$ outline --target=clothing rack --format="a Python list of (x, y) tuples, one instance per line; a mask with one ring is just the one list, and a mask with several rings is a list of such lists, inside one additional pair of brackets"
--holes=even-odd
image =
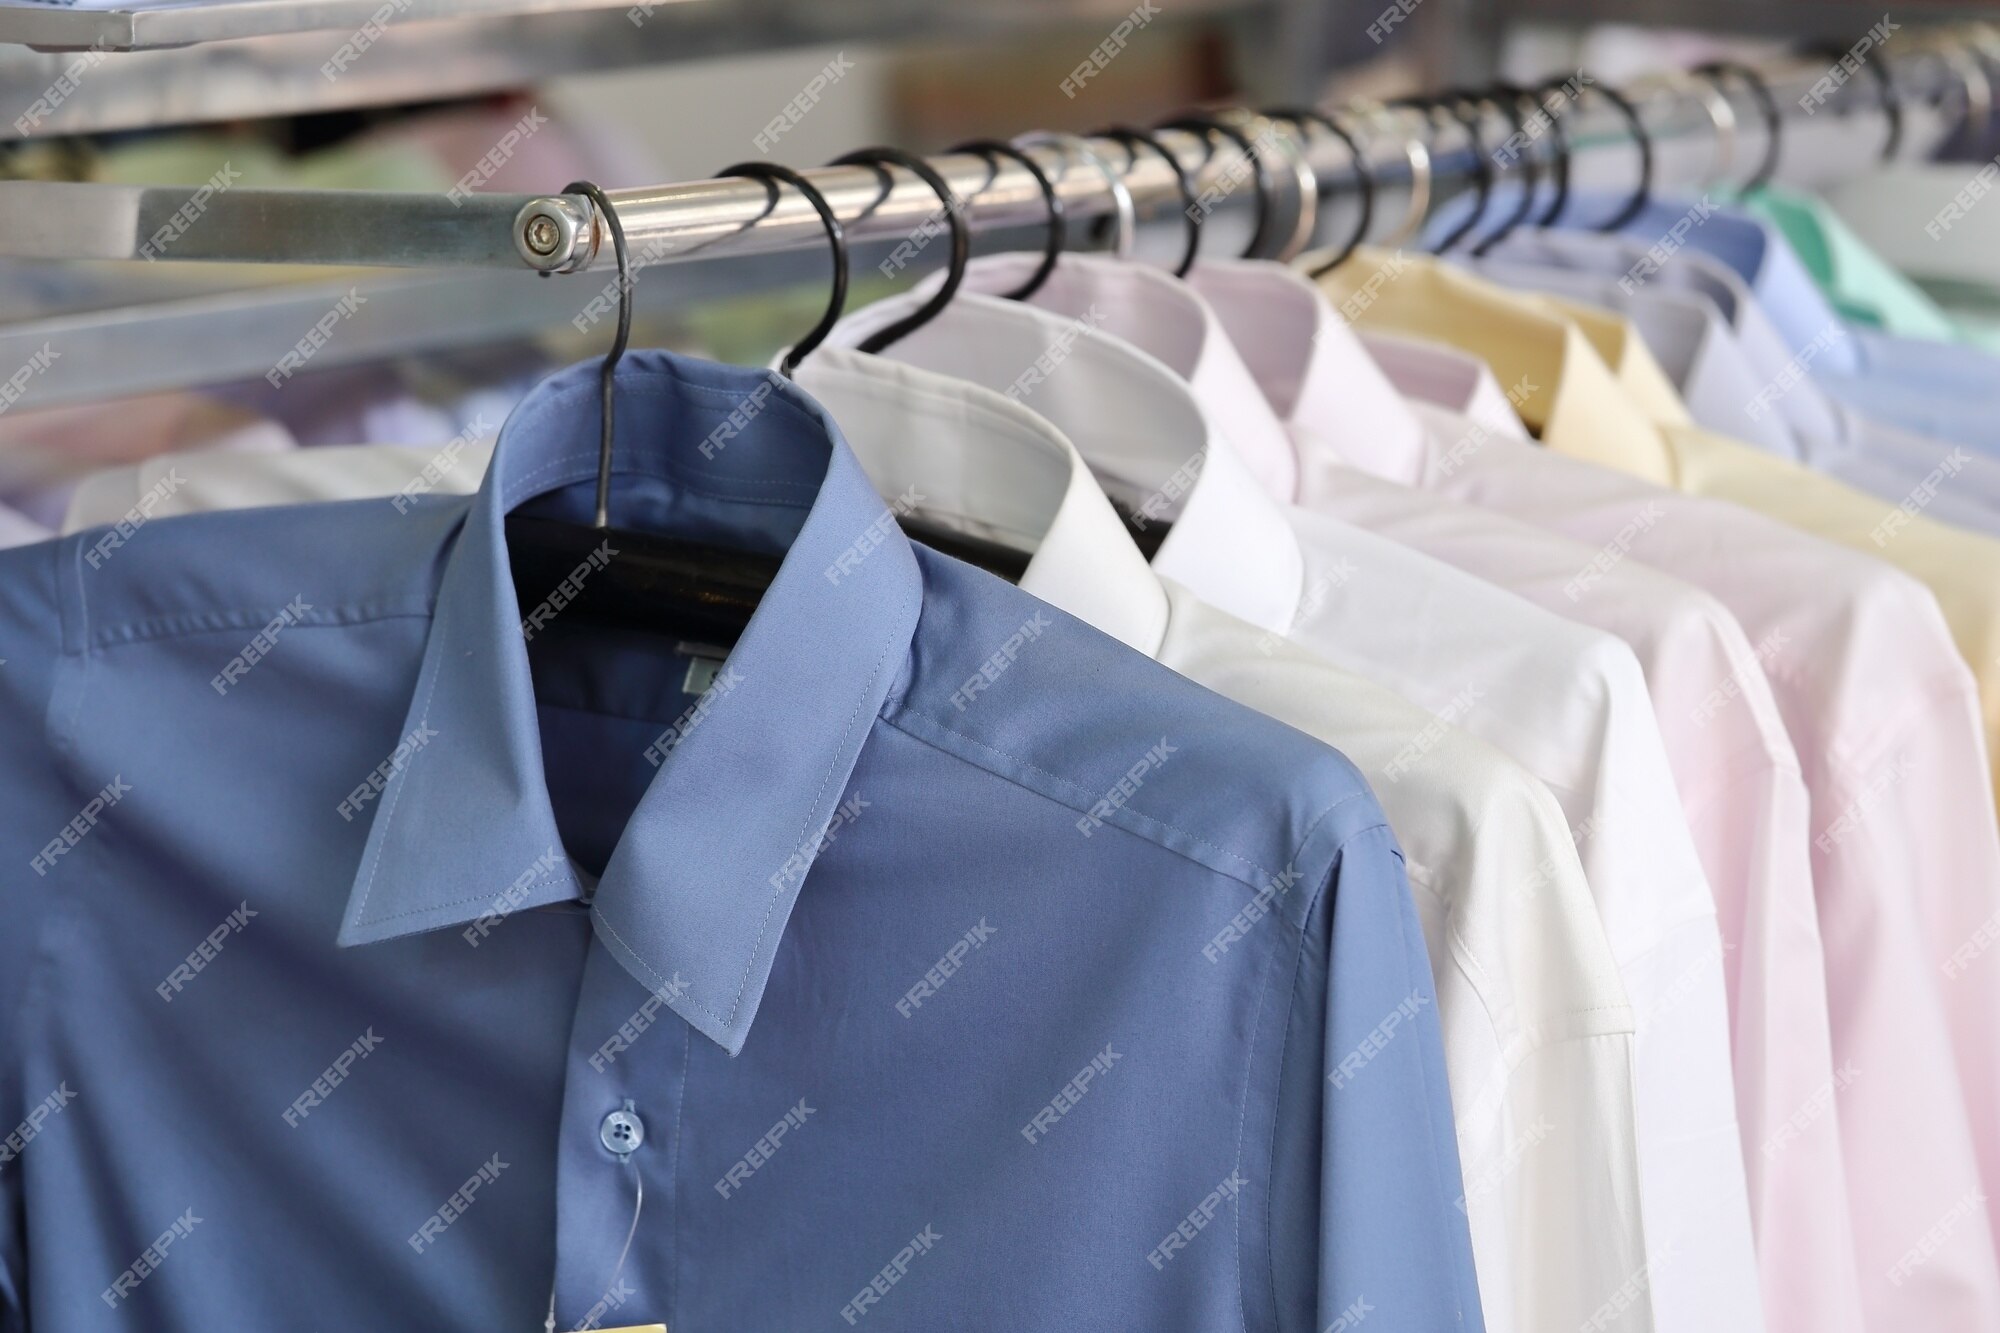
[[(440, 195), (243, 188), (214, 191), (201, 200), (201, 222), (172, 237), (171, 259), (269, 264), (471, 268), (562, 273), (611, 264), (604, 230), (584, 195)], [(760, 255), (824, 245), (821, 223), (805, 201), (789, 190), (775, 203), (762, 181), (725, 178), (609, 192), (633, 254), (650, 263)], [(0, 234), (0, 257), (35, 259), (135, 259), (191, 200), (188, 189), (19, 180), (0, 184), (0, 205), (14, 222)], [(1782, 118), (1785, 153), (1780, 178), (1804, 183), (1870, 164), (1852, 145), (1888, 128), (1877, 81), (1867, 70), (1852, 75), (1822, 104), (1801, 105), (1830, 62), (1794, 57), (1760, 69)], [(1974, 52), (1968, 37), (1943, 29), (1881, 44), (1863, 58), (1886, 69), (1898, 90), (1904, 123), (1899, 156), (1928, 156), (1953, 126), (1953, 98), (1963, 99), (1963, 73), (1942, 52)], [(939, 213), (938, 195), (901, 168), (837, 167), (808, 171), (858, 244), (901, 241)], [(1654, 149), (1654, 191), (1705, 185), (1713, 178), (1717, 127), (1699, 92), (1682, 83), (1634, 94)], [(1045, 215), (1040, 189), (1025, 168), (967, 153), (929, 158), (957, 195), (974, 233), (1034, 230)], [(1606, 99), (1588, 95), (1563, 113), (1574, 186), (1614, 189), (1635, 184), (1633, 131)], [(1223, 137), (1164, 130), (1159, 136), (1192, 177), (1196, 193), (1216, 200), (1211, 216), (1243, 229), (1255, 193), (1243, 151)], [(1407, 141), (1421, 131), (1415, 110), (1405, 109), (1352, 115), (1347, 122), (1363, 135), (1379, 197), (1372, 232), (1393, 232), (1413, 181)], [(1468, 187), (1482, 155), (1501, 180), (1518, 174), (1525, 154), (1496, 160), (1511, 127), (1496, 102), (1482, 105), (1480, 155), (1457, 125), (1436, 121), (1428, 134), (1433, 201)], [(1094, 137), (1089, 148), (1121, 176), (1141, 221), (1173, 220), (1184, 203), (1173, 174), (1158, 155)], [(1295, 145), (1313, 171), (1324, 212), (1354, 205), (1359, 191), (1352, 156), (1336, 137), (1280, 121), (1271, 132)], [(1031, 151), (1053, 176), (1071, 217), (1085, 220), (1110, 214), (1114, 198), (1101, 171), (1070, 150), (1046, 145)], [(1767, 132), (1760, 107), (1739, 79), (1722, 87), (1733, 111), (1737, 178), (1763, 151)], [(1275, 160), (1269, 174), (1287, 210), (1297, 210), (1298, 179)]]
[[(25, 410), (186, 387), (191, 369), (184, 349), (199, 345), (207, 383), (253, 380), (352, 291), (368, 303), (314, 359), (318, 368), (369, 362), (458, 344), (526, 337), (571, 323), (588, 293), (571, 283), (539, 281), (541, 274), (611, 266), (612, 254), (584, 197), (469, 194), (456, 203), (439, 194), (229, 188), (201, 199), (201, 216), (166, 248), (173, 262), (137, 268), (128, 262), (193, 198), (190, 189), (7, 180), (0, 191), (11, 225), (0, 232), (0, 261), (123, 260), (131, 298), (120, 306), (21, 317), (0, 325), (0, 365), (43, 364), (14, 407)], [(820, 219), (791, 189), (776, 202), (757, 180), (709, 180), (609, 193), (644, 275), (631, 294), (640, 317), (821, 278), (826, 264)], [(1825, 62), (1794, 59), (1760, 66), (1784, 121), (1780, 179), (1807, 185), (1867, 167), (1853, 145), (1886, 129), (1874, 81), (1864, 72), (1808, 116), (1798, 102), (1826, 72)], [(1979, 61), (2000, 84), (2000, 66), (1977, 28), (1901, 32), (1877, 52), (1904, 99), (1900, 157), (1929, 157), (1962, 117), (1964, 77), (1939, 52)], [(857, 272), (867, 273), (938, 211), (937, 196), (908, 172), (862, 168), (808, 170), (845, 224)], [(1039, 187), (1019, 165), (948, 153), (930, 159), (961, 200), (977, 252), (1038, 245), (1045, 213)], [(1656, 193), (1701, 186), (1716, 179), (1716, 126), (1698, 93), (1686, 85), (1631, 89), (1654, 147)], [(1208, 254), (1239, 253), (1249, 234), (1254, 196), (1240, 151), (1226, 139), (1165, 130), (1159, 136), (1193, 176), (1196, 192), (1216, 192), (1203, 245)], [(1352, 113), (1343, 120), (1362, 141), (1377, 191), (1369, 240), (1393, 238), (1412, 196), (1410, 141), (1420, 130), (1414, 111)], [(1167, 258), (1179, 252), (1182, 199), (1172, 174), (1155, 154), (1096, 137), (1088, 141), (1130, 192), (1140, 224), (1140, 253)], [(1563, 116), (1575, 187), (1630, 190), (1637, 179), (1629, 126), (1602, 98), (1590, 97)], [(1321, 243), (1351, 235), (1359, 195), (1353, 161), (1335, 137), (1313, 128), (1301, 140), (1320, 192), (1317, 235)], [(1090, 222), (1114, 212), (1105, 177), (1071, 149), (1029, 149), (1059, 183), (1073, 248), (1093, 245)], [(1443, 124), (1429, 136), (1432, 207), (1471, 181), (1475, 157), (1457, 124)], [(1739, 79), (1724, 82), (1735, 125), (1730, 181), (1746, 179), (1767, 143), (1762, 112)], [(288, 265), (298, 279), (219, 290), (203, 277), (229, 271), (181, 260)], [(531, 261), (520, 239), (534, 216), (554, 218), (561, 242)], [(1490, 152), (1512, 131), (1495, 107), (1485, 107), (1480, 141)], [(938, 266), (950, 247), (933, 243), (914, 257), (912, 273)], [(1298, 190), (1281, 171), (1272, 177), (1279, 200)], [(65, 349), (54, 362), (36, 358), (46, 345)]]

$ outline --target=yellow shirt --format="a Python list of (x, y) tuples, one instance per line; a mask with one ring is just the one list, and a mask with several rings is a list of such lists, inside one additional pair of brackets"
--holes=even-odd
[(1646, 415), (1660, 425), (1691, 426), (1696, 425), (1672, 381), (1635, 328), (1623, 317), (1586, 303), (1550, 295), (1538, 295), (1532, 298), (1575, 324), (1614, 373), (1619, 385)]

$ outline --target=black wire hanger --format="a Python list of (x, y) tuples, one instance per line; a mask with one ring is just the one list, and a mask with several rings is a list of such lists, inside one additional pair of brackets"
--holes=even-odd
[(780, 372), (791, 379), (799, 363), (822, 344), (844, 312), (849, 288), (850, 270), (849, 252), (844, 229), (823, 193), (801, 174), (782, 164), (757, 161), (735, 164), (715, 174), (717, 178), (742, 177), (764, 180), (769, 187), (771, 202), (765, 216), (776, 208), (782, 196), (780, 186), (787, 183), (797, 189), (819, 215), (828, 239), (833, 267), (829, 304), (818, 323), (796, 344), (787, 350), (781, 361)]
[[(1864, 67), (1877, 83), (1880, 107), (1887, 121), (1887, 133), (1880, 157), (1883, 162), (1894, 162), (1903, 137), (1903, 97), (1886, 60), (1876, 59), (1863, 62)], [(1809, 48), (1813, 54), (1824, 57), (1831, 63), (1838, 64), (1848, 59), (1850, 54), (1847, 48), (1832, 44), (1821, 44)]]
[(886, 168), (892, 164), (913, 172), (938, 195), (950, 234), (949, 268), (944, 280), (932, 297), (918, 310), (867, 337), (859, 346), (860, 351), (878, 353), (929, 322), (950, 303), (963, 281), (970, 257), (969, 227), (963, 213), (963, 205), (942, 176), (922, 158), (895, 147), (879, 146), (857, 150), (841, 155), (828, 165), (872, 166), (885, 180), (885, 200), (894, 188), (894, 178)]
[[(1264, 253), (1271, 216), (1271, 204), (1274, 191), (1268, 166), (1248, 135), (1222, 117), (1209, 113), (1192, 113), (1173, 118), (1156, 128), (1175, 129), (1200, 135), (1212, 152), (1211, 134), (1219, 134), (1233, 142), (1251, 166), (1256, 216), (1251, 238), (1241, 254), (1241, 258), (1257, 258)], [(1201, 211), (1198, 201), (1194, 206), (1197, 213)]]
[[(1522, 144), (1517, 156), (1520, 168), (1520, 203), (1509, 216), (1501, 220), (1494, 230), (1472, 247), (1471, 254), (1476, 257), (1482, 256), (1525, 222), (1535, 206), (1541, 171), (1521, 107), (1524, 102), (1534, 103), (1540, 109), (1530, 90), (1511, 84), (1502, 83), (1492, 86), (1491, 93)], [(1560, 134), (1558, 119), (1550, 116), (1548, 124)], [(1506, 163), (1499, 163), (1501, 170), (1505, 171)]]
[[(590, 181), (568, 184), (562, 193), (587, 195), (611, 239), (617, 267), (616, 333), (600, 369), (600, 429), (594, 517), (591, 523), (516, 513), (505, 518), (505, 539), (517, 602), (523, 611), (543, 605), (566, 579), (572, 587), (553, 626), (618, 625), (726, 647), (739, 637), (778, 571), (781, 557), (764, 552), (745, 551), (651, 532), (613, 527), (609, 516), (616, 419), (616, 371), (630, 341), (634, 276), (621, 222), (605, 191)], [(572, 577), (587, 568), (589, 577)]]
[(1003, 294), (1006, 299), (1025, 301), (1043, 286), (1056, 268), (1067, 242), (1066, 210), (1055, 184), (1031, 155), (1016, 145), (997, 139), (974, 139), (955, 146), (948, 151), (955, 153), (977, 153), (986, 160), (991, 171), (988, 188), (999, 172), (999, 158), (1006, 157), (1018, 162), (1031, 176), (1041, 190), (1046, 214), (1046, 231), (1042, 261), (1027, 281), (1014, 291)]
[(1495, 175), (1479, 134), (1479, 99), (1454, 90), (1433, 98), (1411, 98), (1402, 103), (1420, 110), (1427, 126), (1435, 125), (1435, 113), (1441, 109), (1458, 122), (1467, 134), (1475, 194), (1472, 213), (1432, 248), (1434, 253), (1444, 255), (1478, 227), (1491, 200)]
[[(1264, 114), (1270, 117), (1290, 120), (1302, 127), (1316, 124), (1340, 140), (1348, 150), (1357, 186), (1360, 192), (1357, 221), (1349, 237), (1334, 255), (1311, 271), (1310, 277), (1318, 278), (1345, 262), (1366, 238), (1372, 226), (1375, 207), (1376, 183), (1373, 169), (1355, 135), (1328, 115), (1312, 107), (1287, 108), (1268, 109)], [(1332, 185), (1322, 183), (1318, 190), (1322, 200), (1332, 192)]]
[(1172, 151), (1153, 132), (1127, 125), (1119, 125), (1095, 131), (1098, 136), (1117, 140), (1125, 147), (1128, 155), (1128, 169), (1137, 163), (1137, 146), (1149, 147), (1166, 162), (1172, 172), (1182, 200), (1186, 240), (1182, 256), (1172, 272), (1177, 277), (1185, 277), (1196, 261), (1202, 238), (1202, 214), (1190, 175)]
[(1589, 85), (1613, 105), (1626, 121), (1638, 152), (1640, 177), (1635, 190), (1622, 208), (1610, 219), (1594, 228), (1606, 234), (1618, 231), (1639, 215), (1650, 201), (1652, 195), (1655, 155), (1651, 136), (1637, 107), (1621, 91), (1599, 80)]
[(1762, 161), (1754, 174), (1741, 188), (1746, 193), (1760, 189), (1774, 178), (1779, 165), (1783, 138), (1783, 119), (1769, 85), (1752, 66), (1735, 61), (1714, 61), (1696, 67), (1692, 73), (1704, 78), (1726, 94), (1722, 81), (1724, 76), (1734, 76), (1743, 82), (1758, 105), (1766, 125), (1766, 139)]

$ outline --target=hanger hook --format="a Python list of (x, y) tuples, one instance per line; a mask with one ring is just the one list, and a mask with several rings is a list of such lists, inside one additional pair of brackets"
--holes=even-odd
[[(1493, 84), (1488, 94), (1511, 125), (1522, 146), (1517, 155), (1521, 168), (1521, 200), (1511, 215), (1501, 221), (1497, 228), (1473, 247), (1471, 253), (1476, 257), (1483, 255), (1521, 225), (1533, 210), (1540, 181), (1540, 169), (1528, 134), (1526, 118), (1521, 109), (1521, 103), (1532, 100), (1532, 95), (1524, 88), (1505, 82)], [(1509, 146), (1504, 143), (1494, 155), (1501, 171), (1506, 169), (1506, 163), (1498, 160)], [(1555, 126), (1555, 118), (1550, 116), (1550, 125)]]
[(1763, 158), (1754, 174), (1740, 189), (1746, 193), (1760, 189), (1774, 178), (1779, 165), (1782, 145), (1783, 119), (1770, 88), (1763, 76), (1750, 66), (1741, 62), (1722, 60), (1698, 65), (1691, 73), (1706, 79), (1720, 89), (1725, 75), (1741, 80), (1757, 103), (1766, 123), (1766, 139)]
[[(1901, 142), (1903, 130), (1903, 109), (1901, 92), (1885, 60), (1876, 59), (1860, 62), (1878, 84), (1879, 104), (1887, 121), (1887, 134), (1881, 153), (1882, 162), (1893, 161)], [(1849, 57), (1849, 49), (1829, 43), (1814, 45), (1808, 48), (1810, 52), (1838, 65)]]
[[(1412, 196), (1409, 213), (1393, 240), (1396, 245), (1414, 240), (1420, 247), (1423, 225), (1427, 221), (1433, 186), (1436, 155), (1433, 142), (1438, 126), (1435, 116), (1436, 95), (1412, 94), (1383, 103), (1384, 113), (1414, 113), (1417, 123), (1415, 132), (1405, 137), (1404, 142), (1415, 147), (1407, 150), (1412, 171)], [(1420, 160), (1423, 165), (1422, 182), (1422, 208), (1418, 207), (1416, 169)]]
[(754, 161), (735, 164), (717, 173), (717, 178), (740, 177), (759, 179), (766, 183), (771, 197), (770, 209), (775, 210), (782, 196), (782, 184), (790, 184), (801, 193), (818, 214), (825, 228), (833, 264), (832, 284), (828, 306), (818, 323), (796, 344), (786, 352), (781, 362), (780, 373), (791, 379), (798, 364), (824, 341), (844, 311), (849, 287), (849, 254), (844, 229), (823, 193), (801, 174), (781, 164)]
[(1280, 262), (1289, 262), (1309, 244), (1317, 228), (1319, 205), (1322, 195), (1318, 179), (1304, 149), (1306, 134), (1304, 126), (1296, 122), (1283, 131), (1274, 119), (1261, 113), (1238, 110), (1235, 114), (1242, 120), (1262, 126), (1253, 142), (1270, 144), (1291, 168), (1292, 191), (1296, 204), (1296, 213), (1291, 235), (1268, 256)]
[[(1351, 234), (1334, 256), (1313, 270), (1309, 276), (1317, 279), (1337, 267), (1352, 255), (1366, 237), (1372, 225), (1375, 205), (1376, 183), (1374, 173), (1356, 136), (1330, 116), (1312, 107), (1267, 109), (1266, 116), (1292, 120), (1302, 128), (1316, 124), (1341, 141), (1348, 150), (1356, 183), (1360, 193), (1357, 222)], [(1322, 199), (1331, 192), (1331, 185), (1316, 182), (1316, 187)]]
[(613, 457), (615, 381), (616, 367), (627, 349), (632, 321), (631, 300), (633, 278), (626, 241), (621, 222), (606, 192), (594, 182), (580, 179), (564, 187), (563, 194), (582, 194), (590, 198), (612, 238), (617, 270), (618, 301), (614, 342), (604, 359), (600, 373), (601, 395), (601, 434), (595, 504), (594, 526), (601, 530), (609, 528), (608, 507)]
[[(1993, 85), (1978, 54), (1954, 41), (1946, 40), (1937, 47), (1938, 57), (1961, 82), (1965, 100), (1962, 123), (1965, 133), (1982, 142), (1989, 127), (1994, 107)], [(1940, 94), (1940, 107), (1944, 103)]]
[(1114, 226), (1111, 253), (1118, 258), (1130, 258), (1136, 227), (1136, 208), (1132, 195), (1121, 174), (1081, 136), (1067, 132), (1035, 131), (1015, 137), (1012, 143), (1023, 148), (1041, 146), (1055, 147), (1064, 154), (1063, 168), (1057, 180), (1066, 179), (1069, 164), (1068, 156), (1072, 151), (1101, 174), (1112, 197)]
[(1219, 134), (1233, 142), (1251, 167), (1256, 216), (1251, 239), (1242, 253), (1241, 258), (1259, 257), (1263, 250), (1270, 218), (1272, 190), (1269, 170), (1248, 135), (1219, 116), (1208, 113), (1191, 113), (1170, 119), (1155, 128), (1180, 130), (1200, 136), (1212, 155), (1211, 134)]
[(1968, 76), (1967, 85), (1969, 95), (1976, 89), (1980, 111), (1974, 126), (1971, 107), (1968, 107), (1966, 128), (1975, 146), (1986, 141), (1990, 136), (1995, 109), (1995, 88), (1988, 72), (1989, 66), (2000, 60), (2000, 34), (1991, 23), (1980, 21), (1962, 27), (1964, 46), (1953, 42), (1951, 48), (1965, 55), (1971, 69), (1976, 70), (1976, 79)]
[(955, 146), (948, 151), (955, 153), (977, 153), (986, 160), (991, 171), (986, 189), (990, 187), (1000, 170), (998, 158), (1004, 157), (1014, 160), (1027, 170), (1041, 190), (1046, 212), (1046, 237), (1042, 261), (1026, 283), (1014, 291), (1005, 294), (1006, 299), (1024, 301), (1042, 287), (1054, 270), (1065, 247), (1067, 233), (1066, 210), (1053, 182), (1039, 164), (1024, 150), (1004, 141), (988, 139), (974, 139)]
[(1589, 86), (1610, 102), (1626, 121), (1639, 155), (1640, 179), (1632, 195), (1613, 217), (1596, 228), (1601, 233), (1612, 233), (1618, 231), (1638, 216), (1651, 199), (1655, 161), (1653, 142), (1637, 108), (1622, 92), (1604, 81), (1594, 81)]
[(886, 169), (893, 164), (913, 172), (938, 195), (950, 233), (949, 270), (937, 292), (920, 309), (867, 337), (858, 347), (862, 351), (876, 354), (935, 318), (956, 295), (969, 264), (970, 230), (963, 213), (963, 205), (942, 176), (921, 157), (888, 145), (855, 150), (834, 159), (830, 166), (870, 166), (885, 179), (885, 197), (894, 190), (894, 176)]
[(1711, 184), (1725, 179), (1734, 161), (1737, 136), (1737, 119), (1733, 105), (1713, 81), (1697, 77), (1685, 70), (1669, 68), (1648, 76), (1646, 83), (1666, 93), (1687, 96), (1699, 101), (1710, 122), (1715, 144), (1714, 160), (1705, 178)]
[(1154, 133), (1124, 124), (1095, 131), (1097, 137), (1113, 139), (1125, 147), (1128, 157), (1127, 171), (1136, 163), (1137, 146), (1142, 145), (1151, 149), (1167, 163), (1174, 176), (1182, 202), (1185, 221), (1186, 242), (1182, 256), (1173, 270), (1174, 277), (1185, 277), (1194, 264), (1200, 247), (1202, 217), (1191, 177), (1174, 153)]
[[(1436, 126), (1436, 115), (1440, 110), (1458, 122), (1468, 135), (1475, 192), (1473, 213), (1434, 246), (1433, 253), (1447, 253), (1478, 226), (1490, 202), (1494, 183), (1492, 164), (1487, 158), (1478, 130), (1479, 117), (1476, 99), (1454, 89), (1431, 98), (1410, 98), (1407, 103), (1420, 109), (1428, 126)], [(1473, 109), (1469, 112), (1465, 109), (1469, 103)]]
[[(1428, 213), (1432, 194), (1434, 170), (1427, 140), (1429, 121), (1425, 115), (1419, 133), (1397, 133), (1394, 137), (1404, 152), (1410, 177), (1410, 195), (1403, 217), (1392, 231), (1380, 243), (1392, 249), (1401, 247), (1419, 233)], [(1355, 99), (1348, 103), (1349, 109), (1368, 116), (1371, 120), (1389, 120), (1394, 125), (1402, 108), (1371, 99)]]
[(1531, 90), (1540, 109), (1548, 116), (1553, 157), (1550, 173), (1553, 188), (1549, 205), (1533, 223), (1536, 228), (1552, 227), (1567, 207), (1572, 176), (1572, 147), (1561, 111), (1549, 109), (1548, 100), (1551, 91), (1565, 87), (1567, 81), (1549, 81)]

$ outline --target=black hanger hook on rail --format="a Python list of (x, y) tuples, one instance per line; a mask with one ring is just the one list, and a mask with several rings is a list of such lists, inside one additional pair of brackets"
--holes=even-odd
[(878, 353), (931, 320), (951, 302), (964, 279), (970, 256), (970, 229), (963, 215), (963, 206), (941, 174), (920, 157), (895, 147), (881, 146), (852, 151), (837, 158), (830, 165), (872, 166), (883, 176), (887, 190), (893, 191), (893, 177), (885, 168), (890, 165), (900, 166), (916, 175), (935, 191), (942, 205), (950, 235), (949, 269), (937, 292), (920, 309), (869, 336), (859, 346), (860, 351)]
[[(1901, 142), (1903, 130), (1903, 98), (1886, 60), (1873, 59), (1860, 62), (1876, 81), (1879, 93), (1879, 104), (1887, 121), (1887, 135), (1881, 154), (1882, 162), (1893, 161)], [(1849, 49), (1829, 43), (1808, 48), (1811, 53), (1825, 58), (1832, 64), (1842, 65), (1851, 58)]]
[[(1290, 120), (1299, 126), (1318, 125), (1340, 140), (1348, 150), (1356, 182), (1360, 193), (1357, 222), (1351, 234), (1333, 257), (1313, 270), (1311, 277), (1318, 278), (1346, 261), (1366, 238), (1372, 226), (1375, 204), (1376, 182), (1373, 170), (1356, 136), (1326, 113), (1310, 107), (1285, 107), (1264, 111), (1267, 117)], [(1331, 186), (1323, 185), (1320, 190), (1322, 200), (1331, 192)]]
[(1128, 155), (1128, 165), (1136, 161), (1137, 147), (1142, 145), (1157, 153), (1168, 165), (1173, 174), (1182, 200), (1186, 240), (1182, 256), (1173, 270), (1174, 276), (1184, 278), (1195, 263), (1202, 239), (1202, 214), (1191, 177), (1175, 155), (1156, 135), (1146, 130), (1124, 124), (1095, 131), (1095, 136), (1113, 139), (1124, 145)]
[(608, 505), (613, 458), (615, 378), (616, 368), (628, 346), (632, 321), (631, 296), (633, 281), (627, 245), (621, 222), (605, 191), (592, 181), (574, 181), (563, 188), (563, 194), (582, 194), (590, 198), (611, 236), (616, 260), (618, 297), (614, 343), (604, 358), (600, 374), (601, 394), (601, 434), (595, 504), (594, 528), (609, 528)]
[(1546, 228), (1554, 225), (1568, 204), (1572, 171), (1572, 149), (1560, 109), (1551, 111), (1548, 106), (1548, 94), (1566, 86), (1566, 81), (1549, 81), (1530, 91), (1539, 108), (1548, 118), (1553, 156), (1551, 167), (1552, 194), (1549, 205), (1532, 224), (1538, 228)]
[(1478, 227), (1491, 200), (1495, 175), (1479, 133), (1478, 99), (1455, 89), (1431, 97), (1405, 99), (1402, 103), (1419, 109), (1428, 125), (1435, 125), (1436, 113), (1441, 110), (1458, 122), (1468, 135), (1475, 194), (1472, 213), (1433, 247), (1433, 253), (1442, 254), (1448, 252)]
[(849, 254), (844, 229), (822, 192), (801, 174), (781, 164), (762, 162), (745, 162), (733, 165), (717, 173), (717, 178), (740, 177), (759, 179), (767, 184), (771, 198), (771, 208), (775, 209), (781, 197), (781, 184), (790, 184), (802, 194), (818, 214), (825, 228), (833, 265), (832, 282), (828, 307), (817, 324), (796, 344), (785, 352), (779, 371), (787, 378), (792, 378), (799, 363), (822, 343), (844, 312), (849, 286)]
[[(1521, 176), (1521, 198), (1513, 213), (1501, 220), (1496, 228), (1473, 247), (1471, 253), (1476, 257), (1483, 255), (1521, 225), (1533, 210), (1540, 183), (1540, 172), (1522, 103), (1534, 101), (1533, 96), (1527, 89), (1508, 83), (1497, 83), (1487, 91), (1513, 128), (1513, 135), (1495, 154), (1496, 159), (1518, 140), (1515, 158), (1519, 163)], [(1548, 117), (1550, 125), (1556, 124), (1556, 117)], [(1499, 162), (1500, 169), (1505, 170), (1506, 162)]]
[[(1416, 114), (1417, 130), (1409, 139), (1410, 144), (1421, 149), (1421, 159), (1433, 167), (1437, 160), (1436, 141), (1437, 120), (1434, 113), (1438, 95), (1411, 94), (1389, 100), (1381, 105), (1386, 112), (1410, 111)], [(1412, 209), (1413, 216), (1405, 223), (1408, 233), (1406, 239), (1421, 248), (1423, 243), (1423, 223), (1429, 219)], [(1427, 208), (1433, 173), (1427, 169), (1425, 176)]]
[(1626, 121), (1639, 155), (1640, 179), (1632, 195), (1614, 216), (1595, 229), (1602, 233), (1614, 233), (1635, 219), (1650, 201), (1652, 195), (1655, 158), (1653, 142), (1640, 113), (1632, 101), (1616, 88), (1600, 80), (1588, 84), (1615, 107)]
[(949, 151), (955, 153), (976, 153), (983, 157), (996, 177), (999, 169), (998, 158), (1005, 157), (1014, 160), (1027, 170), (1041, 190), (1046, 211), (1046, 238), (1042, 261), (1028, 281), (1014, 291), (1004, 294), (1007, 299), (1024, 301), (1042, 287), (1054, 270), (1066, 245), (1067, 237), (1066, 209), (1053, 182), (1039, 164), (1023, 149), (1001, 140), (975, 139), (954, 146)]
[(1768, 83), (1753, 67), (1739, 62), (1723, 60), (1705, 63), (1694, 68), (1691, 72), (1707, 80), (1726, 94), (1722, 81), (1725, 76), (1732, 76), (1742, 81), (1751, 94), (1765, 120), (1767, 136), (1762, 160), (1754, 174), (1741, 188), (1746, 193), (1762, 188), (1773, 179), (1779, 166), (1783, 135), (1783, 119)]
[(1241, 258), (1258, 258), (1265, 248), (1270, 220), (1273, 189), (1268, 166), (1247, 134), (1219, 116), (1207, 113), (1193, 113), (1176, 117), (1161, 124), (1158, 128), (1179, 130), (1200, 135), (1208, 145), (1210, 134), (1219, 134), (1233, 142), (1251, 166), (1256, 216), (1251, 238), (1242, 253)]

